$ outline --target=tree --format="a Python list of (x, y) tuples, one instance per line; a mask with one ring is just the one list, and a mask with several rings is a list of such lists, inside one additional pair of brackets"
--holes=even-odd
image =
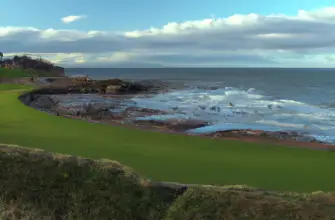
[(4, 53), (0, 52), (0, 68), (2, 66), (3, 54)]

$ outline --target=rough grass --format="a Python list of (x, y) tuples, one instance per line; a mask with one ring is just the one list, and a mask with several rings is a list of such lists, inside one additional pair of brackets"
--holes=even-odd
[(275, 220), (294, 219), (311, 219), (315, 220), (334, 219), (335, 210), (334, 206), (335, 195), (322, 193), (317, 195), (309, 194), (279, 194), (257, 191), (258, 190), (240, 191), (231, 189), (217, 188), (194, 187), (189, 189), (173, 203), (168, 211), (165, 220), (201, 220), (206, 219), (245, 220), (255, 219), (256, 220), (267, 220), (271, 219)]
[(287, 219), (334, 219), (335, 214), (334, 205), (334, 194), (321, 192), (314, 194), (280, 193), (261, 191), (246, 187), (208, 187), (202, 186), (190, 187), (182, 191), (176, 187), (163, 187), (156, 183), (152, 183), (135, 173), (129, 168), (124, 166), (117, 162), (106, 160), (95, 160), (51, 153), (35, 149), (27, 149), (15, 146), (8, 146), (0, 145), (0, 219), (50, 220), (57, 219), (72, 219), (85, 220), (98, 219), (157, 220), (161, 219), (170, 220), (199, 220), (208, 219), (212, 220), (231, 219), (254, 219), (261, 220), (276, 219), (280, 220)]
[(5, 78), (12, 77), (27, 77), (31, 76), (28, 72), (20, 69), (14, 69), (4, 68), (0, 68), (0, 78), (3, 77), (7, 77)]
[(243, 184), (259, 188), (274, 190), (306, 192), (319, 191), (333, 191), (335, 186), (335, 177), (332, 173), (335, 166), (335, 154), (332, 152), (277, 146), (266, 144), (246, 143), (238, 141), (227, 141), (158, 133), (92, 123), (59, 117), (40, 112), (22, 104), (18, 99), (19, 92), (0, 92), (0, 143), (15, 144), (35, 148), (41, 148), (49, 151), (93, 158), (109, 158), (131, 167), (138, 173), (159, 181), (222, 185)]
[(177, 190), (170, 189), (145, 187), (142, 179), (128, 168), (116, 162), (104, 160), (105, 161), (94, 161), (89, 159), (77, 158), (71, 156), (48, 153), (37, 150), (28, 150), (23, 148), (0, 146), (0, 197), (2, 201), (2, 210), (0, 216), (7, 219), (11, 214), (18, 218), (31, 219), (78, 219), (82, 220), (101, 219), (152, 219), (154, 220), (163, 218), (168, 207), (175, 199), (177, 195)]
[(24, 90), (26, 91), (30, 89), (31, 88), (30, 86), (22, 85), (6, 84), (1, 84), (0, 87), (0, 93), (1, 91), (4, 92), (8, 91), (9, 92), (14, 90), (18, 91), (16, 90)]
[(9, 78), (26, 77), (30, 77), (34, 76), (45, 77), (50, 76), (50, 72), (41, 70), (29, 69), (24, 70), (22, 69), (14, 69), (4, 68), (0, 68), (0, 78), (3, 77)]

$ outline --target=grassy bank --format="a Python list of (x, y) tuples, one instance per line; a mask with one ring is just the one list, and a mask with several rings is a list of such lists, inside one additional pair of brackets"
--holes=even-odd
[(198, 187), (191, 187), (182, 191), (178, 188), (164, 187), (156, 183), (150, 183), (135, 173), (130, 169), (116, 162), (105, 160), (93, 160), (64, 155), (48, 153), (40, 150), (0, 145), (0, 189), (0, 219), (22, 219), (31, 220), (54, 219), (76, 219), (84, 220), (99, 219), (158, 220), (162, 219), (166, 220), (241, 219), (255, 219), (259, 220), (278, 219), (330, 219), (335, 215), (334, 202), (334, 195), (329, 193), (300, 194), (292, 193), (274, 193), (259, 191), (247, 187), (242, 188), (222, 187), (218, 188)]
[(31, 77), (33, 76), (46, 77), (50, 76), (50, 72), (46, 71), (30, 69), (28, 70), (18, 69), (0, 68), (0, 78), (3, 77), (9, 78), (24, 77)]
[(103, 219), (150, 219), (157, 220), (163, 218), (167, 209), (176, 198), (178, 191), (172, 189), (144, 187), (145, 182), (128, 168), (116, 162), (110, 161), (96, 161), (80, 158), (76, 158), (64, 155), (46, 153), (38, 150), (27, 150), (23, 148), (0, 146), (0, 186), (1, 190), (0, 195), (1, 206), (0, 211), (0, 219), (10, 219), (11, 215), (17, 217), (13, 219), (76, 219), (80, 220)]
[(28, 77), (31, 75), (28, 72), (20, 69), (14, 69), (4, 68), (0, 68), (0, 77)]
[(5, 92), (5, 91), (9, 92), (13, 91), (13, 93), (15, 89), (15, 91), (19, 90), (22, 91), (26, 91), (32, 88), (30, 86), (22, 85), (7, 84), (3, 84), (1, 85), (0, 86), (0, 93), (1, 91)]
[[(17, 98), (19, 94), (18, 91), (2, 91), (0, 95), (0, 143), (16, 144), (34, 148), (40, 148), (50, 151), (93, 158), (109, 158), (131, 167), (137, 172), (153, 179), (174, 182), (223, 185), (244, 184), (255, 187), (276, 190), (299, 191), (332, 191), (335, 187), (335, 176), (331, 175), (335, 166), (335, 153), (331, 152), (276, 146), (272, 146), (265, 144), (247, 143), (236, 141), (226, 141), (203, 138), (158, 133), (91, 123), (49, 115), (35, 110), (22, 104)], [(0, 85), (3, 90), (6, 86)], [(17, 89), (11, 86), (12, 90)]]

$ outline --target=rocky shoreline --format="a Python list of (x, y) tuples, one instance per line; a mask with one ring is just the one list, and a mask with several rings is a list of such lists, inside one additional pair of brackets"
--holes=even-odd
[[(71, 78), (65, 77), (56, 79), (46, 79), (43, 85), (30, 93), (22, 95), (20, 99), (23, 103), (39, 110), (60, 116), (84, 120), (92, 122), (108, 124), (116, 126), (125, 126), (154, 131), (200, 136), (218, 139), (239, 140), (250, 142), (270, 142), (275, 144), (320, 149), (334, 150), (335, 146), (318, 141), (312, 138), (294, 131), (286, 131), (274, 132), (251, 130), (233, 130), (219, 131), (206, 134), (191, 134), (186, 131), (210, 125), (209, 122), (187, 118), (159, 120), (149, 117), (171, 114), (171, 112), (167, 112), (156, 109), (142, 108), (126, 104), (135, 96), (148, 96), (162, 92), (168, 91), (168, 87), (165, 83), (153, 81), (133, 82), (122, 81), (118, 79), (100, 80), (91, 80), (87, 78)], [(76, 99), (82, 99), (87, 100), (87, 103), (76, 103)], [(94, 103), (89, 102), (91, 98), (101, 99)]]

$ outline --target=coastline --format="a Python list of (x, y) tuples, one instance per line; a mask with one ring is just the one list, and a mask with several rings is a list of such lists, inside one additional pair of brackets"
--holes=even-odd
[[(25, 93), (17, 91), (23, 86), (19, 85), (0, 85), (5, 90), (14, 90), (8, 96), (6, 92), (0, 94), (2, 103), (8, 103), (3, 106), (0, 134), (2, 143), (12, 144), (34, 148), (38, 148), (52, 152), (97, 159), (105, 158), (112, 159), (135, 169), (138, 173), (157, 181), (211, 185), (230, 185), (239, 184), (251, 186), (258, 188), (286, 191), (310, 192), (319, 190), (328, 191), (333, 190), (334, 181), (329, 176), (333, 162), (334, 155), (326, 151), (303, 149), (291, 147), (283, 147), (273, 144), (251, 143), (240, 141), (217, 140), (212, 138), (168, 134), (161, 132), (149, 132), (142, 129), (136, 129), (92, 123), (55, 116), (34, 109), (21, 103), (18, 98)], [(24, 87), (26, 92), (31, 91), (31, 87)], [(284, 185), (279, 183), (284, 181), (289, 181)], [(288, 175), (291, 176), (290, 181), (286, 180)], [(277, 180), (271, 182), (271, 178)]]
[[(240, 141), (252, 143), (266, 143), (271, 144), (288, 147), (297, 147), (316, 150), (322, 150), (335, 151), (335, 145), (317, 142), (298, 141), (292, 140), (283, 140), (279, 139), (262, 137), (258, 136), (247, 136), (233, 137), (235, 136), (227, 137), (214, 137), (207, 134), (193, 134), (168, 130), (157, 126), (147, 126), (131, 124), (123, 124), (118, 121), (102, 121), (89, 119), (78, 116), (68, 115), (60, 115), (58, 116), (70, 119), (81, 120), (86, 121), (90, 123), (97, 123), (128, 128), (134, 129), (138, 129), (153, 132), (158, 132), (172, 134), (176, 135), (193, 136), (199, 136), (204, 138), (208, 138), (222, 140)], [(47, 112), (50, 114), (56, 115), (56, 113), (52, 112)], [(248, 130), (252, 132), (254, 130)]]
[[(43, 110), (37, 107), (32, 104), (37, 98), (42, 96), (47, 97), (49, 102), (53, 100), (51, 99), (47, 91), (54, 91), (50, 94), (58, 94), (59, 84), (50, 83), (50, 85), (38, 86), (39, 88), (32, 92), (35, 96), (35, 100), (32, 98), (31, 93), (23, 95), (20, 99), (23, 103), (40, 111), (43, 111), (62, 117), (86, 121), (90, 123), (98, 123), (135, 129), (139, 129), (154, 132), (161, 132), (179, 135), (194, 136), (198, 136), (220, 140), (240, 141), (254, 143), (265, 143), (277, 145), (304, 148), (318, 150), (322, 150), (335, 151), (335, 145), (324, 143), (317, 141), (299, 141), (291, 139), (289, 134), (285, 133), (286, 137), (277, 132), (279, 135), (275, 136), (268, 132), (257, 130), (236, 130), (220, 131), (208, 134), (196, 134), (186, 133), (185, 130), (177, 130), (171, 129), (166, 126), (160, 124), (156, 124), (152, 121), (148, 123), (125, 123), (124, 118), (101, 118), (97, 120), (88, 114), (84, 115), (75, 115), (65, 111), (65, 112), (60, 113), (52, 107), (48, 109)], [(125, 99), (133, 97), (136, 94), (141, 94), (150, 95), (159, 93), (160, 91), (157, 87), (155, 92), (146, 92), (140, 91), (133, 93), (122, 92), (120, 93), (113, 91), (112, 93), (104, 94), (100, 94), (101, 97), (106, 96), (112, 99)], [(73, 78), (72, 81), (64, 84), (63, 83), (62, 90), (66, 92), (61, 94), (67, 94), (66, 91), (69, 91), (69, 87), (73, 84)], [(93, 114), (97, 113), (101, 114), (101, 109), (97, 108)], [(68, 81), (69, 78), (61, 78), (61, 81)], [(156, 111), (153, 109), (145, 109), (145, 111)], [(86, 91), (85, 94), (89, 94), (91, 93)], [(118, 79), (110, 79), (114, 81)], [(167, 88), (160, 90), (163, 91)], [(124, 83), (121, 80), (120, 83)], [(80, 89), (77, 92), (79, 94)], [(76, 91), (73, 91), (75, 95)], [(197, 124), (193, 125), (197, 127)]]

